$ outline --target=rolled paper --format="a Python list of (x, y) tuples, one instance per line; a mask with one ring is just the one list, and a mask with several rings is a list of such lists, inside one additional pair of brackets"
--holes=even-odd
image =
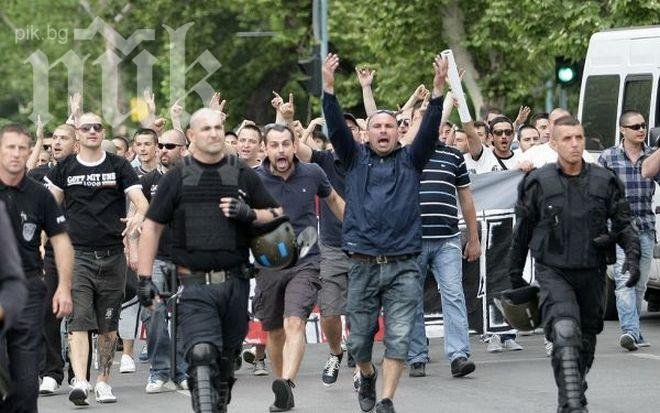
[(451, 87), (452, 93), (458, 102), (458, 112), (462, 123), (466, 123), (472, 121), (472, 119), (466, 101), (457, 67), (453, 56), (453, 52), (449, 49), (448, 49), (441, 52), (441, 56), (447, 57), (448, 63), (448, 74), (449, 82)]

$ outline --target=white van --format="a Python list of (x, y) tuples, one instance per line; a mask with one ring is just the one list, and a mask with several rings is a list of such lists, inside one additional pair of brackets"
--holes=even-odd
[[(583, 71), (578, 112), (578, 117), (584, 126), (588, 151), (599, 151), (619, 143), (618, 118), (625, 110), (636, 110), (643, 114), (649, 126), (648, 144), (655, 145), (660, 129), (660, 26), (615, 29), (594, 33), (590, 40)], [(646, 297), (650, 311), (660, 311), (660, 259), (655, 259), (652, 268)], [(611, 285), (609, 285), (609, 303), (606, 317), (611, 318), (615, 309)], [(655, 204), (660, 206), (660, 190), (656, 190)], [(656, 223), (656, 229), (660, 231), (660, 217)]]

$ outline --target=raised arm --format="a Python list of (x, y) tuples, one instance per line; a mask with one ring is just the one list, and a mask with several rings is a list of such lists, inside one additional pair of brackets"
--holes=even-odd
[(172, 124), (172, 128), (179, 131), (184, 132), (184, 130), (181, 121), (181, 117), (183, 112), (183, 108), (180, 104), (181, 99), (177, 99), (171, 106), (169, 111)]
[(419, 132), (410, 146), (412, 160), (414, 164), (419, 171), (423, 169), (431, 154), (432, 149), (438, 140), (438, 133), (441, 117), (441, 109), (443, 101), (442, 95), (444, 89), (448, 63), (446, 58), (437, 54), (433, 63), (434, 69), (434, 75), (432, 97), (425, 115), (420, 126)]
[(323, 108), (328, 130), (329, 138), (338, 156), (345, 165), (350, 165), (354, 155), (357, 150), (357, 144), (354, 140), (352, 134), (347, 125), (340, 105), (334, 93), (334, 88), (335, 72), (339, 64), (339, 57), (335, 54), (329, 53), (325, 61), (323, 67)]
[(360, 68), (356, 67), (355, 70), (360, 84), (362, 89), (363, 102), (367, 118), (377, 111), (377, 107), (373, 93), (372, 85), (374, 76), (376, 72), (370, 68), (364, 67)]
[(44, 137), (44, 133), (43, 124), (41, 120), (40, 115), (37, 115), (36, 128), (36, 142), (26, 163), (26, 169), (29, 170), (35, 167), (39, 157), (41, 151), (43, 146)]
[(483, 146), (479, 137), (475, 130), (473, 121), (469, 121), (471, 122), (463, 123), (463, 128), (467, 136), (468, 140), (469, 149), (472, 159), (477, 160), (481, 157), (483, 150)]

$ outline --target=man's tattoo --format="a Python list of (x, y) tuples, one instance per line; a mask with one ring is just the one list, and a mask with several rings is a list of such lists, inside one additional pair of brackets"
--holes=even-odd
[(98, 340), (99, 362), (102, 372), (101, 374), (105, 376), (109, 376), (113, 361), (118, 340), (116, 333), (112, 338), (108, 338), (103, 335), (99, 335)]

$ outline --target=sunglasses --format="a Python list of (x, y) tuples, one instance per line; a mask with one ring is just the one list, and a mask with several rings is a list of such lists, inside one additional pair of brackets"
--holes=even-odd
[(402, 126), (409, 127), (410, 125), (410, 120), (408, 119), (401, 119), (397, 120), (397, 125), (399, 126), (404, 125)]
[(503, 135), (510, 136), (513, 134), (513, 130), (511, 129), (502, 129), (500, 130), (494, 130), (492, 131), (493, 135), (498, 136), (498, 137)]
[(93, 129), (97, 132), (101, 132), (103, 129), (103, 125), (99, 123), (94, 123), (90, 124), (85, 124), (81, 125), (78, 129), (84, 132), (89, 132)]
[(50, 150), (51, 146), (52, 145), (48, 145), (44, 144), (43, 147), (44, 150)]
[(158, 149), (162, 150), (164, 148), (168, 150), (173, 150), (178, 147), (183, 146), (178, 144), (168, 143), (163, 144), (161, 143), (157, 143)]
[(622, 127), (637, 131), (642, 129), (646, 130), (646, 126), (647, 127), (646, 123), (638, 123), (640, 124), (625, 125)]

